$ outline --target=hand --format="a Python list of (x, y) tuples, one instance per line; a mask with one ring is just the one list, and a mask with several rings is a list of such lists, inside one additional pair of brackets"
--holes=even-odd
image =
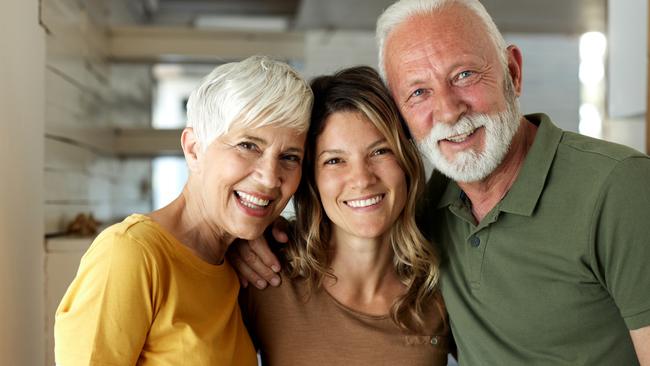
[[(242, 240), (237, 240), (230, 246), (226, 255), (229, 261), (238, 273), (242, 287), (247, 287), (250, 282), (260, 289), (264, 289), (269, 284), (276, 286), (280, 285), (281, 281), (280, 276), (277, 274), (281, 269), (280, 263), (276, 256), (271, 250), (265, 236), (250, 241)], [(280, 217), (273, 222), (271, 232), (273, 238), (276, 242), (286, 244), (288, 240), (286, 219)]]

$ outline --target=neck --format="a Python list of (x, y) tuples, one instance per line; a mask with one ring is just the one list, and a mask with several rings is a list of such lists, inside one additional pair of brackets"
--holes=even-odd
[(516, 180), (529, 150), (534, 140), (537, 129), (537, 127), (522, 117), (520, 123), (520, 127), (513, 138), (510, 148), (503, 161), (493, 172), (481, 181), (473, 182), (458, 182), (459, 187), (463, 190), (471, 202), (472, 206), (472, 213), (477, 222), (482, 221), (485, 217), (505, 196)]
[(191, 181), (188, 182), (179, 197), (163, 208), (148, 214), (151, 218), (172, 234), (181, 243), (190, 249), (193, 253), (206, 262), (215, 265), (222, 264), (227, 247), (236, 239), (225, 233), (210, 219), (208, 213), (198, 195), (191, 187)]
[(337, 279), (326, 279), (325, 287), (330, 294), (340, 302), (354, 309), (371, 314), (387, 314), (395, 298), (403, 292), (403, 286), (396, 275), (393, 264), (393, 251), (390, 246), (387, 234), (377, 238), (360, 238), (342, 234), (334, 228), (330, 247), (332, 251), (331, 266), (333, 272)]

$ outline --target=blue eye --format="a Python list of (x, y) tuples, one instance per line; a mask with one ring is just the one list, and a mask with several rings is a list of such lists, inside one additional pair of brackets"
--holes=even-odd
[(297, 155), (289, 154), (281, 157), (282, 160), (291, 162), (296, 163), (300, 163), (301, 161), (301, 157)]
[(457, 78), (460, 80), (460, 79), (464, 79), (473, 75), (473, 72), (469, 71), (462, 71), (464, 72), (459, 73)]
[(424, 89), (420, 88), (416, 89), (411, 95), (413, 97), (418, 97), (424, 94)]

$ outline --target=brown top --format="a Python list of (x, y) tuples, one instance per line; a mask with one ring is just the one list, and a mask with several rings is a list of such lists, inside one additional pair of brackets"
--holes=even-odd
[(391, 319), (389, 315), (379, 316), (360, 313), (343, 305), (322, 289), (314, 292), (308, 299), (305, 295), (305, 282), (301, 280), (291, 280), (282, 275), (282, 286), (260, 290), (250, 287), (242, 290), (241, 305), (250, 334), (260, 351), (264, 365), (343, 365), (347, 366), (362, 365), (388, 365), (431, 366), (446, 365), (450, 333), (442, 300), (430, 307), (428, 333), (415, 335), (404, 333)]

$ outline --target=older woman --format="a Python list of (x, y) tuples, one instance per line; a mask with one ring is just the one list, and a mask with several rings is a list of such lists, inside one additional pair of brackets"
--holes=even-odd
[(237, 238), (252, 239), (258, 237), (281, 212), (299, 184), (305, 137), (313, 96), (308, 86), (288, 65), (262, 57), (253, 57), (240, 62), (221, 65), (207, 76), (188, 99), (188, 127), (182, 132), (181, 143), (190, 173), (183, 191), (170, 205), (147, 215), (132, 215), (101, 233), (83, 257), (78, 273), (57, 309), (55, 329), (56, 363), (61, 365), (257, 365), (255, 352), (242, 322), (237, 301), (239, 285), (235, 272), (224, 259), (225, 250)]
[(264, 363), (271, 365), (447, 365), (449, 329), (443, 304), (437, 291), (438, 257), (416, 227), (414, 212), (419, 192), (423, 185), (423, 169), (416, 147), (408, 140), (396, 106), (375, 71), (367, 67), (358, 67), (316, 79), (312, 84), (315, 98), (305, 155), (305, 174), (294, 199), (297, 215), (294, 235), (286, 251), (282, 285), (264, 290), (250, 288), (241, 297), (249, 329), (260, 350)]

